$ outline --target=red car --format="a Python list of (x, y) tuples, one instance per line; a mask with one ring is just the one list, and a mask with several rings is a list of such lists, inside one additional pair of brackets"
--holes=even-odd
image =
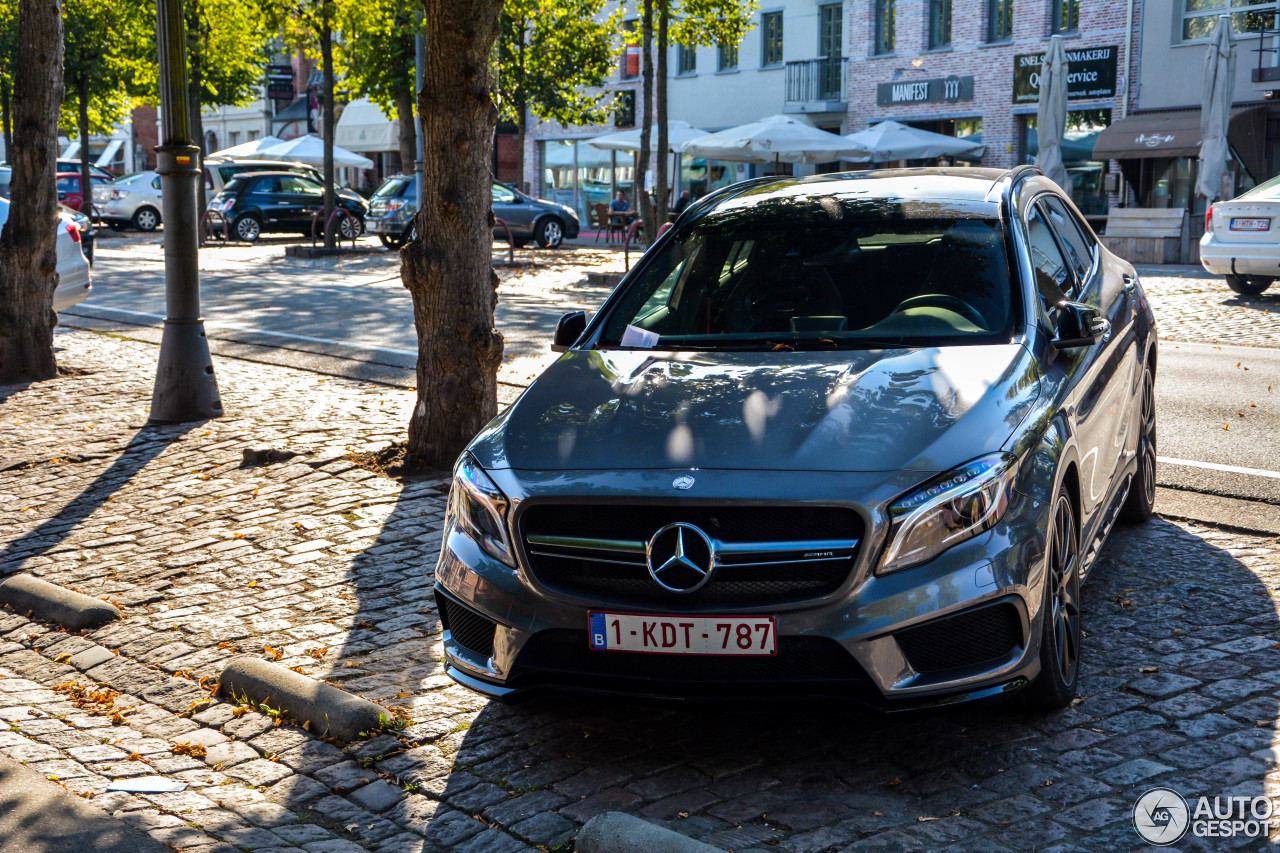
[[(59, 172), (57, 176), (57, 196), (59, 202), (80, 212), (84, 206), (84, 194), (81, 187), (81, 173)], [(90, 176), (92, 186), (99, 186), (113, 183), (110, 179), (95, 174)]]

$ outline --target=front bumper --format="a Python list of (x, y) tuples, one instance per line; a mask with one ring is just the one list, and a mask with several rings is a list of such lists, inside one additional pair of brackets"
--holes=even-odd
[(1220, 241), (1211, 233), (1207, 233), (1200, 240), (1200, 262), (1206, 271), (1218, 275), (1254, 275), (1275, 278), (1280, 277), (1280, 245), (1260, 243), (1228, 243)]
[[(1016, 493), (1004, 518), (995, 528), (955, 547), (927, 563), (879, 577), (870, 570), (884, 545), (883, 532), (872, 529), (865, 537), (846, 583), (831, 596), (773, 607), (723, 608), (698, 613), (722, 615), (770, 614), (777, 618), (778, 658), (753, 659), (761, 664), (720, 666), (727, 658), (599, 652), (587, 648), (588, 611), (639, 612), (635, 607), (568, 596), (542, 586), (522, 553), (516, 571), (487, 556), (470, 538), (452, 526), (446, 530), (436, 574), (436, 597), (445, 624), (444, 643), (446, 671), (463, 685), (498, 698), (544, 689), (688, 699), (821, 697), (847, 699), (891, 712), (996, 697), (1023, 687), (1037, 675), (1047, 506)], [(990, 630), (1005, 631), (997, 652), (950, 667), (945, 656), (953, 646), (962, 659), (971, 639)], [(830, 500), (822, 492), (850, 494), (838, 482), (863, 475), (806, 475), (808, 485), (821, 480), (812, 500)], [(777, 474), (753, 474), (761, 499), (787, 491), (773, 488)], [(676, 602), (667, 610), (644, 609), (645, 613), (691, 613)], [(699, 473), (700, 490), (711, 471)]]

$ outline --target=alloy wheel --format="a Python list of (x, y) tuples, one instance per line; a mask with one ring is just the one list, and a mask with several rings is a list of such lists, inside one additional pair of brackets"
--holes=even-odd
[(253, 242), (257, 240), (261, 231), (259, 223), (251, 216), (245, 216), (236, 221), (235, 228), (237, 236), (244, 242)]
[(1144, 493), (1144, 497), (1149, 505), (1154, 504), (1156, 484), (1156, 451), (1155, 434), (1156, 422), (1154, 392), (1154, 377), (1148, 368), (1144, 373), (1144, 381), (1142, 405), (1142, 428), (1141, 447), (1142, 482)]
[(546, 222), (543, 226), (543, 239), (544, 245), (548, 248), (556, 248), (563, 242), (563, 231), (558, 221), (551, 219)]
[(1079, 618), (1078, 549), (1074, 513), (1067, 495), (1060, 495), (1054, 513), (1054, 534), (1049, 562), (1050, 612), (1047, 616), (1051, 621), (1055, 658), (1059, 676), (1064, 684), (1073, 684), (1079, 661)]

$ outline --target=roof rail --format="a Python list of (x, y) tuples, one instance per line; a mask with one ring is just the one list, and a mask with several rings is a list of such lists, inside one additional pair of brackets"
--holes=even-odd
[(1027, 177), (1036, 176), (1042, 176), (1043, 172), (1036, 165), (1023, 164), (1012, 168), (1006, 171), (995, 184), (1003, 184), (1001, 195), (1001, 206), (1007, 214), (1012, 215), (1012, 193), (1015, 186)]

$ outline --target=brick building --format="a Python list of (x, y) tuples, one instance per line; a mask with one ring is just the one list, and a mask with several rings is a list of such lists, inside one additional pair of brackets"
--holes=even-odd
[(1064, 150), (1076, 202), (1087, 215), (1100, 216), (1107, 212), (1106, 177), (1115, 167), (1092, 160), (1092, 143), (1103, 128), (1124, 116), (1133, 104), (1125, 98), (1136, 67), (1140, 0), (848, 0), (848, 127), (855, 132), (885, 118), (955, 136), (979, 135), (987, 148), (980, 164), (1001, 167), (1032, 161), (1037, 147), (1034, 133), (1040, 59), (1053, 33), (1063, 34), (1070, 60), (1068, 132)]

